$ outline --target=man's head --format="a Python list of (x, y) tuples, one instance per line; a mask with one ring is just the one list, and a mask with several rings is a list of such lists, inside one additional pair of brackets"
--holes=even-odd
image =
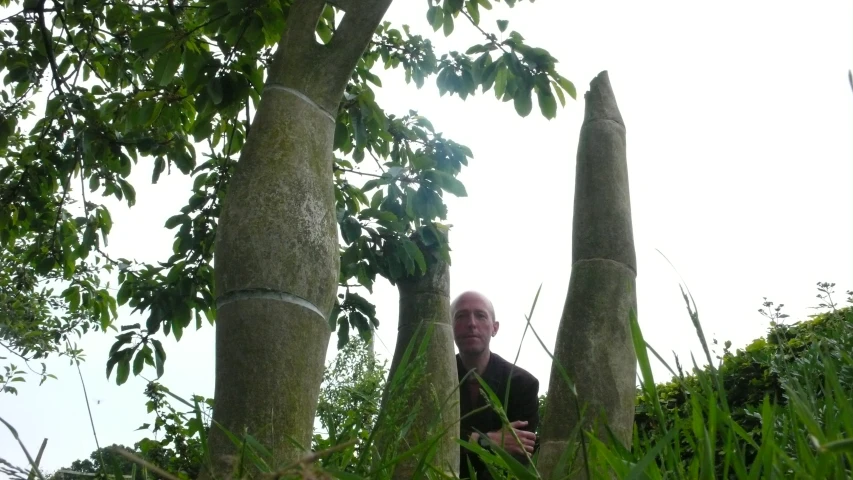
[(454, 337), (457, 346), (463, 355), (477, 355), (488, 350), (491, 338), (498, 332), (499, 324), (495, 318), (494, 307), (489, 299), (477, 292), (470, 291), (460, 294), (451, 304), (451, 312)]

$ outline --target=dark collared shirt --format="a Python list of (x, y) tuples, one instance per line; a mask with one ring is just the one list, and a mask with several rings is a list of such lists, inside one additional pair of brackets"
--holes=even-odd
[[(512, 364), (491, 351), (489, 362), (482, 377), (485, 382), (497, 396), (504, 407), (509, 421), (523, 420), (529, 422), (522, 430), (534, 432), (539, 422), (538, 409), (538, 394), (539, 382), (534, 376), (525, 370)], [(501, 430), (502, 424), (500, 418), (493, 409), (488, 408), (464, 418), (470, 412), (486, 405), (486, 400), (479, 391), (479, 383), (473, 384), (468, 381), (476, 382), (472, 373), (460, 387), (460, 413), (463, 418), (460, 424), (461, 438), (467, 441), (473, 431), (478, 431), (484, 433)], [(474, 453), (462, 447), (460, 454), (460, 478), (465, 479), (471, 476), (468, 470), (468, 460), (470, 460), (479, 480), (492, 479), (485, 466)], [(459, 379), (461, 383), (467, 372), (458, 353), (456, 357)], [(505, 402), (508, 386), (509, 388), (509, 399)], [(527, 458), (519, 458), (525, 464)]]

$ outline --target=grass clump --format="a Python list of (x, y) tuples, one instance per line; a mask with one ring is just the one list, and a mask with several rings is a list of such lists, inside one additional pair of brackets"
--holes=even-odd
[[(703, 346), (702, 366), (694, 357), (688, 373), (677, 357), (671, 366), (644, 340), (636, 316), (630, 318), (641, 376), (638, 390), (633, 445), (605, 444), (592, 431), (578, 432), (566, 456), (570, 472), (572, 464), (581, 464), (591, 478), (658, 479), (847, 479), (853, 475), (853, 307), (839, 308), (832, 298), (834, 284), (818, 283), (821, 313), (805, 321), (789, 323), (781, 308), (766, 300), (760, 312), (770, 320), (767, 335), (735, 351), (726, 341), (721, 355), (713, 356), (689, 293), (684, 293), (688, 313)], [(252, 468), (241, 468), (237, 476), (267, 478), (390, 479), (397, 462), (418, 458), (414, 478), (453, 478), (430, 464), (434, 441), (448, 425), (435, 425), (421, 446), (398, 442), (412, 422), (414, 405), (392, 401), (394, 397), (404, 397), (418, 380), (418, 361), (409, 362), (390, 380), (385, 365), (376, 361), (367, 345), (353, 341), (328, 368), (318, 408), (319, 429), (303, 462), (286, 468), (272, 468), (263, 461), (268, 452), (249, 435), (231, 436), (244, 453), (242, 462)], [(209, 429), (209, 401), (196, 396), (188, 402), (159, 386), (149, 386), (149, 408), (156, 416), (154, 428), (164, 433), (156, 440), (146, 439), (135, 445), (130, 456), (93, 455), (88, 470), (102, 478), (188, 479), (201, 470), (207, 457), (204, 440)], [(478, 452), (499, 479), (540, 479), (534, 464), (524, 467), (503, 452)], [(657, 383), (652, 374), (651, 359), (661, 360), (673, 376), (669, 382)], [(14, 471), (31, 478), (43, 477), (32, 465)], [(500, 395), (486, 391), (491, 407), (502, 411)], [(167, 396), (189, 407), (184, 413), (168, 405)], [(424, 342), (410, 346), (411, 357), (416, 360)], [(541, 408), (547, 408), (547, 396), (541, 397)], [(52, 478), (76, 478), (66, 473)]]

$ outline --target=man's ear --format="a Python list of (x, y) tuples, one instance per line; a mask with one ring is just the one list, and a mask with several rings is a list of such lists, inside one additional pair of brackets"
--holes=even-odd
[(494, 337), (497, 333), (499, 329), (499, 322), (495, 321), (494, 323), (493, 321), (493, 329), (492, 336)]

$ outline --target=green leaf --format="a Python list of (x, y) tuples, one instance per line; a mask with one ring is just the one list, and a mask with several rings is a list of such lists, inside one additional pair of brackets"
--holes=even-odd
[(517, 90), (513, 98), (516, 112), (522, 117), (526, 117), (532, 110), (532, 91), (528, 88), (522, 88)]
[(471, 47), (467, 50), (465, 51), (466, 55), (471, 55), (477, 53), (481, 53), (489, 51), (488, 46), (489, 45), (487, 45), (478, 44)]
[(145, 356), (141, 348), (136, 354), (133, 364), (133, 372), (134, 376), (138, 376), (142, 371), (144, 363)]
[(422, 170), (434, 168), (438, 164), (433, 158), (426, 154), (422, 153), (419, 153), (409, 158), (411, 164), (415, 170)]
[[(537, 480), (537, 477), (515, 458), (498, 445), (492, 445), (493, 450), (504, 462), (513, 475), (520, 480)], [(506, 441), (515, 441), (513, 438)]]
[(361, 110), (357, 110), (352, 113), (351, 118), (352, 126), (354, 131), (355, 145), (358, 148), (362, 148), (366, 147), (368, 134)]
[(109, 378), (114, 367), (118, 360), (119, 360), (119, 356), (114, 355), (110, 355), (106, 367), (106, 376), (109, 380)]
[[(117, 363), (117, 371), (116, 384), (120, 385), (124, 384), (127, 380), (129, 376), (130, 370), (130, 359), (128, 355), (123, 355)], [(123, 352), (128, 352), (132, 354), (132, 350), (126, 350)]]
[(508, 71), (507, 67), (501, 62), (496, 74), (494, 86), (496, 98), (500, 99), (504, 95), (507, 83)]
[(164, 371), (164, 364), (166, 360), (166, 353), (163, 348), (161, 342), (155, 339), (150, 339), (155, 349), (155, 365), (157, 373), (157, 378), (159, 378), (163, 375)]
[(136, 204), (136, 192), (133, 186), (128, 182), (122, 178), (118, 178), (117, 181), (126, 199), (128, 206), (131, 207)]
[(441, 188), (459, 197), (465, 197), (468, 195), (463, 183), (449, 173), (438, 171), (433, 172), (440, 178)]
[(506, 20), (497, 20), (497, 24), (498, 28), (501, 32), (505, 32), (506, 29), (508, 25), (508, 21)]
[(444, 20), (444, 13), (442, 8), (437, 6), (431, 6), (427, 13), (427, 19), (435, 32), (442, 27)]
[(558, 84), (574, 99), (576, 99), (577, 95), (575, 87), (573, 83), (567, 79), (558, 76), (557, 80)]
[(478, 3), (474, 0), (468, 0), (466, 3), (466, 7), (468, 12), (472, 19), (475, 25), (478, 25), (480, 21), (480, 16), (478, 7)]
[(53, 269), (56, 264), (55, 259), (51, 256), (47, 256), (40, 261), (36, 267), (36, 273), (40, 275), (45, 275), (49, 273)]
[(334, 137), (334, 148), (340, 150), (344, 149), (349, 141), (349, 133), (346, 124), (342, 120), (342, 115), (338, 115), (336, 122), (336, 127)]
[(425, 273), (427, 268), (425, 258), (423, 253), (415, 243), (410, 240), (406, 238), (401, 238), (401, 241), (406, 252), (415, 262), (419, 268), (422, 273)]
[(565, 107), (566, 101), (562, 88), (559, 87), (559, 85), (552, 81), (553, 89), (553, 90), (556, 94), (560, 102), (561, 106)]
[(853, 438), (846, 438), (825, 443), (819, 446), (820, 451), (824, 452), (837, 453), (853, 453)]
[(155, 63), (152, 73), (154, 81), (161, 86), (165, 86), (171, 83), (182, 63), (182, 53), (180, 48), (174, 47), (161, 53)]
[(142, 55), (145, 59), (149, 58), (162, 49), (170, 39), (173, 33), (171, 29), (161, 26), (153, 26), (144, 29), (134, 36), (131, 42), (131, 48)]
[(185, 214), (178, 214), (180, 215), (175, 215), (169, 218), (165, 223), (165, 228), (172, 229), (179, 225), (184, 223), (190, 221), (190, 217)]
[(350, 312), (350, 320), (352, 324), (356, 327), (361, 338), (366, 341), (369, 340), (372, 334), (367, 318), (359, 312)]
[(165, 164), (165, 160), (161, 157), (156, 157), (154, 169), (152, 175), (152, 183), (155, 184), (158, 182), (160, 176), (165, 169), (166, 165)]
[(452, 15), (444, 15), (443, 24), (443, 32), (446, 38), (452, 33), (454, 29), (454, 23)]
[(130, 296), (131, 290), (131, 284), (125, 280), (122, 284), (117, 293), (116, 300), (119, 305), (124, 305), (128, 300)]
[(361, 225), (355, 217), (348, 217), (340, 224), (342, 236), (344, 240), (347, 244), (350, 244), (356, 240), (361, 234)]
[(544, 88), (539, 88), (537, 91), (538, 103), (543, 116), (549, 120), (556, 117), (557, 105), (556, 99), (552, 93), (549, 85)]
[(376, 312), (375, 306), (355, 292), (347, 291), (347, 293), (344, 302), (350, 306), (355, 308), (359, 310), (369, 317), (375, 316)]
[(338, 335), (338, 340), (337, 347), (340, 351), (347, 343), (349, 339), (349, 323), (346, 318), (347, 317), (343, 316), (338, 319), (338, 327), (337, 331)]
[(371, 199), (370, 204), (370, 208), (377, 209), (380, 205), (384, 198), (384, 194), (382, 190), (377, 190)]
[(218, 105), (222, 102), (223, 98), (223, 82), (221, 77), (215, 77), (208, 83), (207, 90), (209, 96), (214, 105)]

